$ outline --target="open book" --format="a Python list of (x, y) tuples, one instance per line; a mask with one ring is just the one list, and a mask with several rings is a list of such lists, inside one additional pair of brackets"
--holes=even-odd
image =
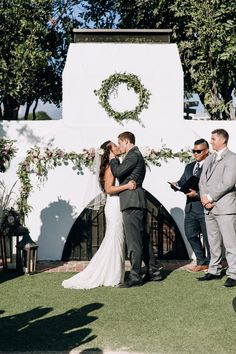
[(190, 189), (197, 191), (199, 190), (198, 183), (199, 185), (199, 177), (193, 176), (191, 176), (185, 183), (182, 187), (179, 186), (172, 183), (173, 182), (168, 182), (173, 190), (178, 191), (182, 191), (180, 192), (186, 193), (190, 192)]

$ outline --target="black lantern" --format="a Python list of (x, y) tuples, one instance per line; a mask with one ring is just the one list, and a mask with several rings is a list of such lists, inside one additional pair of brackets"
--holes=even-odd
[[(31, 239), (28, 228), (22, 226), (20, 222), (19, 215), (12, 207), (11, 209), (3, 211), (3, 215), (1, 225), (1, 231), (2, 261), (3, 267), (7, 268), (6, 247), (6, 237), (17, 237), (16, 248), (16, 267), (19, 274), (25, 273), (30, 274), (35, 273), (36, 269), (37, 251), (38, 247), (36, 243)], [(22, 236), (21, 240), (18, 239)]]

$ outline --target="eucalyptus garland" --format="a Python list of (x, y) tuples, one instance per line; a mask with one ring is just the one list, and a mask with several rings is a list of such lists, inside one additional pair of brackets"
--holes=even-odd
[[(129, 74), (124, 72), (122, 73), (117, 73), (110, 75), (107, 79), (102, 81), (101, 88), (97, 90), (94, 90), (95, 95), (99, 97), (99, 103), (105, 110), (109, 116), (114, 118), (119, 124), (123, 125), (122, 121), (134, 120), (138, 122), (143, 126), (139, 116), (143, 109), (147, 109), (149, 102), (151, 94), (142, 84), (138, 76), (134, 74)], [(110, 97), (113, 92), (117, 92), (118, 86), (123, 83), (126, 84), (128, 90), (133, 89), (138, 96), (138, 103), (134, 110), (127, 110), (123, 112), (119, 112), (114, 110), (111, 105), (109, 101)]]

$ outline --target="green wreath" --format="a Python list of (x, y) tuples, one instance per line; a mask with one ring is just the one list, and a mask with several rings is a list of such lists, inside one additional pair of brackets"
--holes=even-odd
[[(139, 78), (134, 74), (129, 74), (125, 73), (117, 73), (110, 75), (107, 79), (102, 81), (101, 88), (97, 90), (94, 90), (95, 95), (99, 97), (99, 103), (105, 110), (109, 116), (114, 118), (119, 124), (123, 124), (122, 121), (125, 120), (134, 120), (138, 121), (142, 125), (143, 125), (139, 117), (139, 115), (143, 109), (147, 109), (151, 93), (143, 86)], [(127, 110), (123, 112), (118, 112), (113, 109), (109, 102), (110, 95), (115, 91), (117, 91), (118, 87), (121, 83), (125, 83), (128, 90), (133, 89), (138, 96), (139, 97), (139, 101), (137, 105), (134, 110), (129, 111)]]

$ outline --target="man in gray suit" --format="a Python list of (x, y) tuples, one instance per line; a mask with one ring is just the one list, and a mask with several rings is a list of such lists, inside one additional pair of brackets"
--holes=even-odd
[(228, 266), (226, 273), (228, 277), (224, 284), (225, 287), (229, 287), (236, 286), (236, 186), (236, 154), (230, 151), (227, 146), (229, 135), (224, 129), (217, 129), (211, 132), (211, 141), (212, 147), (215, 153), (209, 156), (205, 161), (199, 184), (200, 190), (201, 201), (205, 209), (206, 224), (211, 257), (208, 272), (205, 276), (198, 278), (199, 281), (206, 281), (214, 279), (220, 279), (222, 267), (221, 263), (222, 257), (222, 242), (224, 244)]
[[(146, 231), (146, 201), (145, 192), (142, 186), (146, 171), (145, 161), (139, 150), (135, 145), (135, 137), (133, 133), (129, 132), (123, 132), (118, 137), (118, 143), (121, 153), (127, 153), (122, 163), (119, 162), (111, 152), (110, 157), (110, 165), (113, 175), (118, 178), (120, 184), (126, 184), (128, 181), (133, 180), (137, 183), (137, 188), (130, 193), (130, 191), (124, 191), (119, 194), (120, 198), (120, 207), (122, 212), (123, 218), (124, 229), (129, 259), (130, 259), (131, 267), (129, 278), (126, 282), (120, 285), (120, 287), (128, 287), (142, 285), (143, 281), (141, 267), (142, 257), (149, 272), (149, 280), (161, 280), (159, 267), (154, 264), (150, 264), (152, 269), (149, 269), (149, 264), (150, 252), (152, 253), (149, 243), (149, 237)], [(154, 258), (152, 254), (150, 255)]]

